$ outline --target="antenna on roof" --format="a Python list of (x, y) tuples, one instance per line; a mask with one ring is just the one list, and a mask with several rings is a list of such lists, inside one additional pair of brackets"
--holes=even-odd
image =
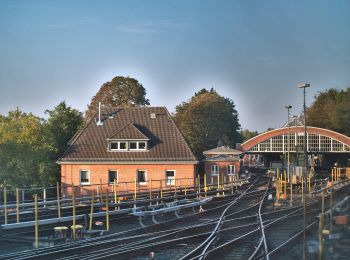
[(99, 102), (99, 108), (98, 106), (99, 111), (99, 115), (97, 123), (98, 127), (99, 126), (103, 125), (103, 122), (101, 120), (101, 105), (102, 107), (101, 102)]

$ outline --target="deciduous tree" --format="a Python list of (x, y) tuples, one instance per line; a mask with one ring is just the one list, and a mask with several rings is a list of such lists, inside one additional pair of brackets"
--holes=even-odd
[(103, 105), (105, 110), (109, 111), (115, 109), (119, 107), (144, 106), (150, 104), (148, 99), (146, 99), (146, 90), (136, 79), (128, 77), (117, 76), (102, 85), (96, 95), (92, 99), (87, 111), (85, 113), (85, 117), (88, 121), (98, 110), (98, 104), (100, 101)]
[(216, 91), (212, 89), (209, 91), (205, 89), (202, 89), (193, 96), (188, 102), (184, 102), (176, 107), (175, 122), (181, 131), (198, 158), (203, 157), (202, 152), (215, 147), (220, 139), (225, 145), (233, 146), (236, 142), (241, 142), (241, 137), (238, 131), (240, 127), (238, 119), (238, 112), (236, 111), (234, 103), (231, 99), (220, 96)]

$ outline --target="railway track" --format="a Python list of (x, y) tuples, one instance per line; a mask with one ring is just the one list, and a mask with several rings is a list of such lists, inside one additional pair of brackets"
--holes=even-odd
[[(212, 202), (205, 206), (205, 211), (193, 213), (183, 216), (179, 219), (175, 219), (167, 220), (156, 225), (152, 225), (147, 227), (133, 229), (93, 239), (86, 239), (81, 241), (77, 241), (57, 247), (26, 251), (19, 254), (9, 254), (0, 256), (0, 259), (18, 258), (19, 259), (47, 259), (61, 257), (67, 257), (67, 259), (82, 259), (86, 254), (87, 260), (96, 250), (101, 255), (101, 250), (105, 250), (110, 255), (112, 250), (116, 248), (126, 250), (126, 247), (132, 244), (134, 249), (138, 246), (147, 243), (146, 246), (149, 247), (150, 243), (164, 243), (170, 236), (175, 237), (170, 239), (177, 239), (184, 242), (186, 236), (193, 236), (193, 230), (197, 230), (197, 237), (201, 238), (206, 236), (206, 230), (210, 231), (210, 227), (214, 226), (218, 215), (232, 200), (243, 195), (233, 194)], [(252, 196), (255, 193), (260, 193), (260, 190), (254, 190), (249, 187), (242, 192)], [(79, 252), (79, 256), (75, 256), (74, 252)], [(257, 183), (255, 187), (262, 185)], [(247, 193), (250, 188), (252, 191)]]

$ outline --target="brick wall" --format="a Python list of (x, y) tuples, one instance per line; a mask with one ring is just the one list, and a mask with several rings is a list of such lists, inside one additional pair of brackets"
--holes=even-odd
[[(97, 189), (97, 187), (100, 183), (100, 179), (102, 180), (104, 192), (107, 188), (112, 191), (113, 186), (112, 184), (108, 185), (108, 174), (109, 170), (118, 170), (118, 191), (133, 191), (135, 178), (137, 174), (137, 170), (147, 170), (147, 185), (138, 185), (138, 189), (149, 189), (152, 179), (152, 188), (158, 188), (162, 185), (164, 188), (166, 185), (164, 181), (166, 170), (175, 170), (176, 187), (177, 186), (193, 185), (193, 179), (195, 175), (195, 165), (191, 164), (183, 164), (179, 165), (169, 164), (149, 165), (151, 164), (129, 165), (119, 165), (79, 164), (74, 165), (72, 164), (63, 164), (61, 167), (61, 181), (63, 186), (74, 184), (74, 186), (80, 186), (80, 170), (88, 170), (90, 173), (90, 185), (82, 185), (82, 190), (87, 192), (92, 189)], [(161, 182), (156, 180), (163, 180), (161, 185)]]
[(211, 165), (218, 165), (219, 167), (220, 180), (221, 178), (222, 180), (222, 175), (225, 179), (225, 181), (229, 181), (228, 175), (227, 173), (229, 164), (230, 165), (235, 165), (235, 172), (237, 175), (237, 177), (240, 170), (241, 164), (241, 162), (239, 161), (218, 161), (212, 162), (208, 161), (210, 162), (205, 162), (205, 172), (207, 179), (208, 183), (217, 183), (217, 176), (212, 176), (211, 173)]

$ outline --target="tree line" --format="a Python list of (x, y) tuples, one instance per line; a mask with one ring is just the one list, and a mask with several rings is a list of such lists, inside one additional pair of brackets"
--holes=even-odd
[[(98, 112), (98, 103), (102, 102), (104, 111), (110, 111), (120, 107), (143, 106), (151, 105), (146, 96), (146, 89), (136, 79), (118, 76), (103, 84), (92, 100), (84, 114), (68, 105), (63, 101), (51, 110), (46, 110), (47, 120), (30, 113), (23, 112), (18, 108), (5, 115), (0, 115), (0, 186), (24, 188), (47, 186), (53, 186), (60, 178), (60, 167), (55, 163), (67, 148), (67, 144), (74, 134), (86, 124)], [(198, 159), (202, 159), (203, 151), (214, 148), (219, 144), (234, 147), (236, 143), (240, 143), (258, 135), (257, 131), (242, 130), (239, 121), (239, 114), (232, 99), (222, 96), (214, 89), (201, 89), (188, 100), (176, 106), (173, 116), (175, 122)], [(308, 110), (309, 125), (327, 128), (350, 136), (350, 93), (349, 89), (340, 91), (333, 89), (320, 93), (315, 97), (315, 101)]]

